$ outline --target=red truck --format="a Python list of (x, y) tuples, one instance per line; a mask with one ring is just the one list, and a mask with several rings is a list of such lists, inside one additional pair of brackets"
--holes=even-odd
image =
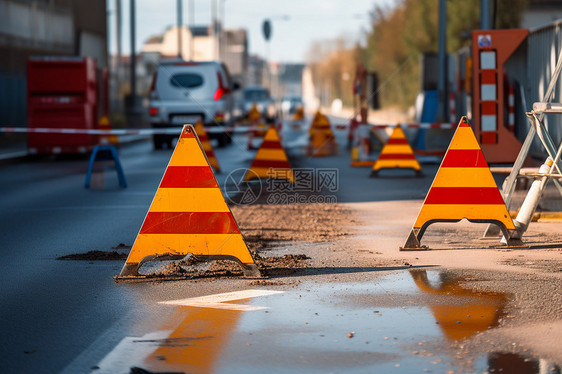
[[(87, 57), (33, 57), (28, 60), (27, 67), (27, 115), (29, 128), (48, 128), (59, 129), (68, 128), (93, 130), (98, 128), (99, 106), (99, 89), (97, 69), (95, 60)], [(99, 143), (99, 136), (90, 134), (57, 134), (45, 132), (46, 133), (29, 133), (28, 142), (28, 153), (33, 154), (65, 154), (86, 153)]]

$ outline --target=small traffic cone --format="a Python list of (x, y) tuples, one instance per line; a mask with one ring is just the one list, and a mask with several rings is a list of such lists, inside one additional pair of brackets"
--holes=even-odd
[(420, 245), (421, 238), (429, 225), (436, 222), (457, 222), (466, 218), (469, 222), (486, 223), (493, 223), (499, 226), (510, 245), (516, 244), (517, 232), (480, 147), (466, 117), (462, 117), (420, 211), (407, 240), (404, 246), (399, 250), (424, 250), (428, 247)]
[(299, 105), (296, 110), (293, 116), (292, 120), (295, 121), (303, 120), (304, 118), (304, 112), (303, 107)]
[(331, 128), (331, 125), (328, 118), (318, 110), (313, 119), (309, 130), (310, 142), (307, 148), (307, 154), (310, 156), (320, 157), (327, 156), (337, 153), (337, 144), (335, 140), (335, 136)]
[(255, 103), (254, 102), (248, 114), (248, 118), (250, 122), (256, 122), (260, 121), (261, 116), (257, 108), (257, 104)]
[(250, 167), (247, 172), (244, 180), (247, 181), (257, 178), (262, 178), (285, 179), (294, 184), (295, 180), (288, 158), (281, 144), (279, 136), (274, 125), (271, 125), (268, 130), (260, 147)]
[(254, 138), (263, 138), (267, 131), (267, 127), (263, 121), (255, 103), (253, 104), (248, 116), (250, 123), (250, 128), (248, 136), (248, 144), (247, 149), (251, 150), (255, 149), (254, 142)]
[(423, 176), (420, 165), (415, 156), (413, 151), (406, 138), (405, 134), (400, 125), (397, 125), (387, 142), (383, 148), (379, 157), (374, 164), (372, 170), (371, 177), (376, 177), (380, 169), (406, 168), (413, 169), (416, 173), (417, 176)]
[[(118, 139), (116, 135), (100, 135), (100, 144), (103, 145), (114, 145), (119, 143)], [(98, 123), (98, 129), (101, 130), (112, 130), (108, 116), (104, 114), (100, 118), (99, 122)]]
[(237, 261), (246, 276), (259, 276), (260, 274), (221, 191), (192, 125), (185, 125), (151, 205), (119, 277), (132, 277), (139, 276), (138, 270), (144, 262), (152, 260), (180, 260), (190, 253), (199, 260), (229, 259)]
[(218, 161), (216, 157), (208, 136), (204, 128), (202, 121), (199, 119), (195, 126), (195, 130), (200, 141), (206, 156), (210, 164), (213, 168), (216, 174), (221, 172), (220, 167)]

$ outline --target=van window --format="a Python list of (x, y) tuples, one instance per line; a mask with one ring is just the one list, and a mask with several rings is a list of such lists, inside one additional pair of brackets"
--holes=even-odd
[(175, 74), (170, 78), (170, 82), (172, 86), (180, 88), (194, 88), (202, 86), (204, 81), (202, 76), (198, 74), (188, 73), (184, 73), (180, 74)]
[(244, 99), (248, 101), (258, 101), (265, 100), (269, 98), (269, 93), (267, 90), (263, 89), (246, 89), (244, 92)]

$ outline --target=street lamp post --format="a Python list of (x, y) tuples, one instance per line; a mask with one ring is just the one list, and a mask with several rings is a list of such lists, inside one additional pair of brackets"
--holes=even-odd
[(262, 30), (264, 38), (266, 42), (266, 62), (268, 83), (268, 87), (271, 93), (271, 83), (272, 77), (270, 69), (270, 42), (272, 34), (272, 20), (289, 20), (291, 16), (287, 15), (281, 15), (279, 16), (275, 16), (265, 19), (262, 24)]
[(182, 0), (177, 0), (177, 5), (176, 9), (177, 15), (177, 33), (178, 43), (178, 58), (182, 59), (182, 40), (183, 22), (182, 15), (183, 17), (182, 4)]
[(448, 122), (448, 109), (447, 111), (448, 104), (447, 69), (446, 37), (446, 0), (439, 0), (439, 34), (438, 57), (438, 103), (437, 120), (443, 122)]

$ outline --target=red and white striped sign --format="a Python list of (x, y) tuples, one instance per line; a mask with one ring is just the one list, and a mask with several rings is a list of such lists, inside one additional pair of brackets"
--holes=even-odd
[(491, 50), (491, 51), (486, 50), (484, 51), (480, 51), (480, 62), (481, 72), (480, 76), (481, 90), (480, 94), (481, 98), (481, 139), (482, 143), (496, 143), (497, 122), (497, 79), (496, 51)]

